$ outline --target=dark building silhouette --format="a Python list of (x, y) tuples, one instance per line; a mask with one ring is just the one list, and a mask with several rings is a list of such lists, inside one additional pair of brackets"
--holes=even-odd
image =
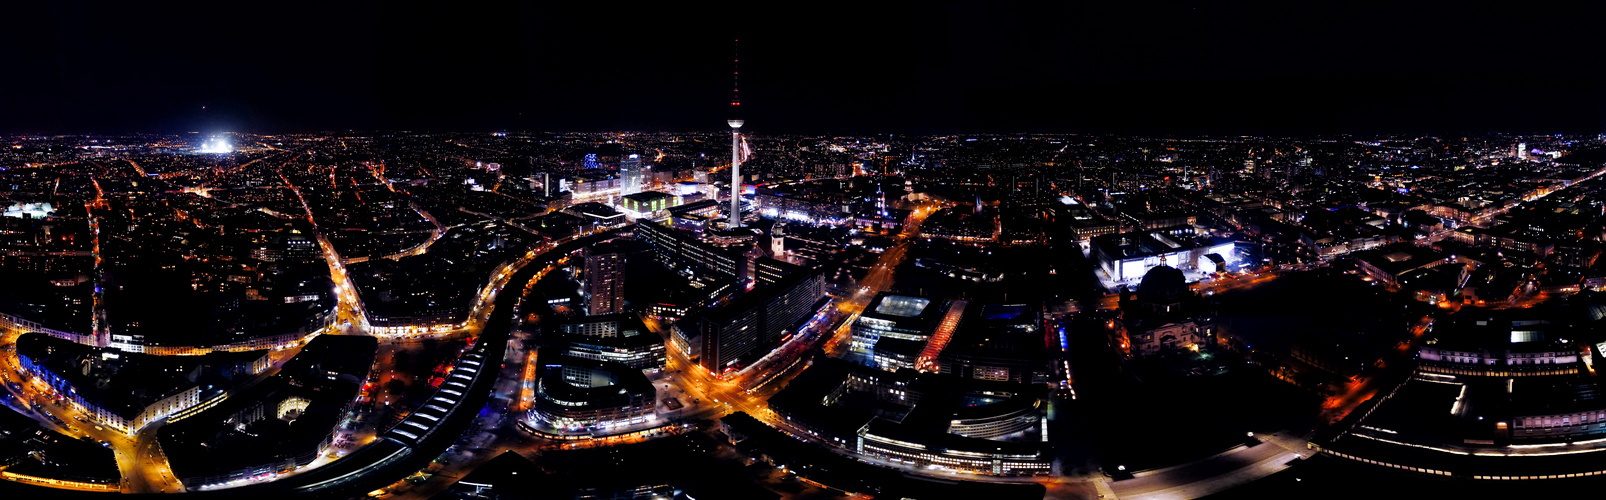
[(1121, 304), (1122, 323), (1129, 342), (1130, 355), (1139, 357), (1152, 355), (1166, 350), (1185, 349), (1197, 350), (1215, 339), (1215, 325), (1203, 301), (1188, 286), (1181, 270), (1162, 265), (1150, 269), (1141, 280), (1135, 297), (1129, 292), (1123, 292)]

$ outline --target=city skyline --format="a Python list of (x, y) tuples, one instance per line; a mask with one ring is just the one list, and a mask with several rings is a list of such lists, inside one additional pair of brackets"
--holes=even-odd
[(759, 500), (1046, 500), (1514, 496), (1606, 486), (1606, 328), (1606, 69), (1589, 63), (1601, 37), (1587, 8), (1265, 3), (1030, 4), (962, 0), (939, 5), (813, 4), (777, 16), (772, 6), (520, 4), (135, 7), (55, 2), (18, 8), (27, 25), (0, 33), (0, 59), (21, 73), (0, 86), (0, 497), (101, 498), (111, 494), (244, 498)]
[[(0, 187), (0, 377), (5, 383), (0, 488), (246, 495), (512, 495), (516, 479), (451, 479), (510, 467), (553, 481), (552, 491), (648, 491), (642, 495), (703, 498), (702, 489), (744, 488), (761, 498), (805, 479), (804, 496), (840, 491), (932, 498), (931, 481), (962, 480), (979, 495), (1061, 499), (1345, 491), (1350, 476), (1401, 480), (1407, 489), (1436, 487), (1412, 474), (1461, 476), (1474, 491), (1513, 487), (1556, 474), (1593, 476), (1601, 428), (1593, 367), (1606, 349), (1605, 140), (1601, 134), (1305, 138), (1265, 137), (1172, 138), (1062, 134), (818, 136), (728, 134), (720, 129), (685, 133), (132, 134), (11, 137), (0, 151)], [(705, 479), (701, 471), (733, 464), (723, 455), (793, 470), (776, 477)], [(601, 448), (650, 466), (646, 476), (586, 460)], [(1172, 425), (1178, 411), (1196, 415), (1187, 429)], [(1153, 430), (1110, 434), (1111, 425)]]

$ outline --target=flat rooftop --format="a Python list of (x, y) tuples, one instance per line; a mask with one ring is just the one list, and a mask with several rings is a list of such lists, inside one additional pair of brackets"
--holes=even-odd
[(1033, 311), (1031, 307), (1023, 304), (988, 304), (983, 307), (981, 314), (983, 319), (991, 321), (1019, 321), (1023, 320), (1035, 323), (1035, 319), (1032, 316)]
[(1195, 233), (1191, 227), (1185, 226), (1172, 227), (1136, 232), (1103, 235), (1092, 238), (1091, 245), (1110, 258), (1116, 260), (1143, 257), (1193, 249), (1211, 243), (1211, 239)]
[(920, 332), (925, 335), (929, 335), (941, 319), (947, 303), (925, 297), (901, 295), (882, 292), (877, 294), (859, 317), (858, 324), (879, 323), (907, 333)]
[(879, 304), (873, 309), (877, 314), (890, 316), (910, 318), (919, 316), (931, 302), (931, 299), (899, 295), (886, 295), (880, 298)]

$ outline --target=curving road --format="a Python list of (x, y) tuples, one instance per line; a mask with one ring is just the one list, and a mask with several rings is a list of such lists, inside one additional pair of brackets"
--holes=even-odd
[[(455, 442), (489, 400), (500, 370), (485, 370), (473, 381), (460, 404), (437, 425), (436, 430), (415, 445), (409, 446), (390, 439), (380, 439), (331, 464), (274, 482), (201, 493), (218, 497), (258, 496), (269, 497), (351, 498), (390, 484), (426, 466)], [(474, 349), (488, 359), (503, 360), (520, 293), (496, 294), (491, 311)], [(588, 245), (615, 237), (620, 229), (595, 234), (552, 247), (509, 275), (505, 282), (523, 283), (552, 266), (560, 259)]]

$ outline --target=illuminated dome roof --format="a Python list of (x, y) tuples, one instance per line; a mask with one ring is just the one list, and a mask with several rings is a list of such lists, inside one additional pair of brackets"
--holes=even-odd
[(1149, 270), (1142, 279), (1138, 289), (1138, 298), (1145, 302), (1161, 304), (1179, 302), (1189, 291), (1183, 272), (1175, 268), (1163, 265), (1159, 265)]

